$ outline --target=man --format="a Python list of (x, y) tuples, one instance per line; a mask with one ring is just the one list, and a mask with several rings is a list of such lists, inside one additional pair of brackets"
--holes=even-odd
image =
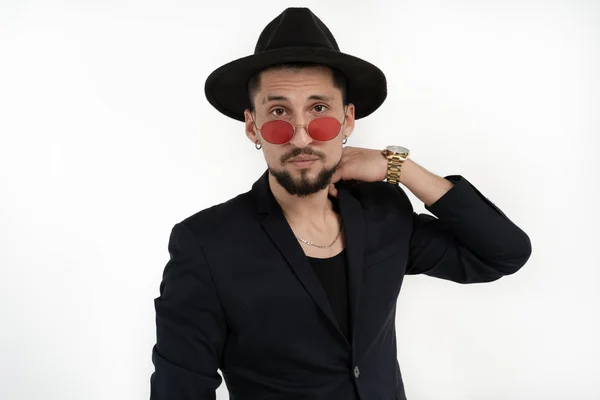
[[(249, 192), (198, 213), (173, 226), (169, 244), (170, 260), (165, 268), (156, 307), (157, 341), (152, 354), (155, 371), (151, 379), (152, 400), (190, 400), (213, 399), (222, 379), (216, 369), (222, 370), (231, 399), (406, 399), (396, 353), (395, 311), (404, 274), (424, 274), (461, 283), (490, 282), (520, 269), (531, 256), (529, 237), (462, 176), (437, 177), (411, 160), (408, 149), (393, 145), (384, 151), (343, 147), (353, 130), (355, 120), (373, 113), (386, 98), (386, 80), (381, 70), (366, 61), (341, 53), (330, 31), (309, 9), (285, 9), (260, 35), (254, 54), (223, 66), (208, 76), (205, 89), (209, 102), (223, 114), (245, 123), (246, 136), (264, 155), (269, 168)], [(435, 216), (415, 213), (399, 183), (408, 188)]]

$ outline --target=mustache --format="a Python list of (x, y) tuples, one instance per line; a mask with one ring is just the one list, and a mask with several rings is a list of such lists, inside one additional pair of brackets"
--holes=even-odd
[(326, 156), (323, 153), (315, 151), (314, 149), (307, 147), (305, 148), (295, 148), (281, 157), (281, 160), (282, 164), (286, 162), (290, 159), (301, 155), (306, 155), (313, 156), (317, 157), (322, 160), (325, 160)]

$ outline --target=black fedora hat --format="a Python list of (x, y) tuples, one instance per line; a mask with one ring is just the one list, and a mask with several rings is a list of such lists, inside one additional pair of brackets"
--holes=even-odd
[(239, 121), (244, 121), (244, 110), (250, 108), (248, 92), (248, 81), (252, 76), (269, 67), (277, 64), (302, 62), (326, 65), (343, 73), (347, 81), (347, 100), (355, 105), (355, 118), (359, 119), (367, 116), (376, 110), (384, 101), (387, 95), (387, 85), (384, 73), (374, 65), (359, 58), (340, 52), (338, 45), (330, 31), (320, 19), (307, 8), (288, 8), (266, 26), (260, 35), (253, 55), (238, 59), (222, 66), (210, 74), (205, 83), (205, 94), (210, 104), (223, 114)]

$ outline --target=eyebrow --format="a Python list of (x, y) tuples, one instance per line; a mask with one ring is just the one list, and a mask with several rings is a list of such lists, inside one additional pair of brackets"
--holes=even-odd
[[(268, 95), (265, 99), (264, 97), (262, 104), (265, 104), (272, 101), (285, 101), (289, 102), (290, 101), (287, 97), (279, 95)], [(328, 96), (322, 95), (314, 94), (310, 96), (309, 95), (308, 100), (329, 101), (333, 101), (333, 98)]]

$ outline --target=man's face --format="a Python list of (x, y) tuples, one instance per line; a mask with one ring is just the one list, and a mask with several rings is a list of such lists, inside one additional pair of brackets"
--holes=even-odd
[[(344, 136), (349, 137), (354, 126), (354, 105), (344, 107), (341, 90), (334, 86), (332, 71), (326, 67), (309, 67), (300, 69), (284, 69), (266, 70), (261, 74), (259, 87), (254, 96), (255, 112), (245, 111), (247, 137), (254, 143), (258, 140), (262, 145), (265, 158), (270, 172), (289, 194), (300, 196), (306, 196), (317, 192), (327, 187), (342, 155), (342, 141)], [(290, 142), (281, 145), (269, 143), (262, 138), (256, 129), (265, 123), (277, 119), (284, 120), (298, 126)], [(338, 136), (329, 141), (316, 141), (308, 134), (305, 128), (312, 119), (325, 116), (332, 117), (344, 122)], [(298, 161), (299, 158), (311, 158), (311, 161)]]

